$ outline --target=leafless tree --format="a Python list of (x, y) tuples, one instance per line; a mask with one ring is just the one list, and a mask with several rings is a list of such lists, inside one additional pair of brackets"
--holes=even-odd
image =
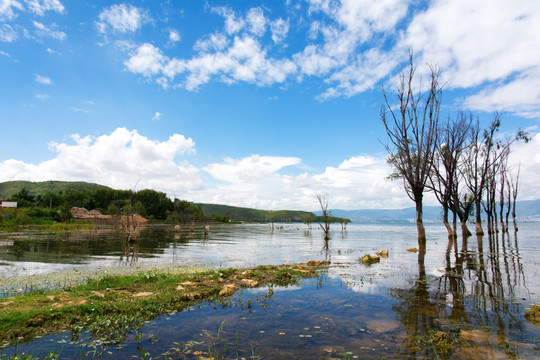
[(518, 230), (518, 228), (516, 220), (516, 203), (517, 197), (519, 190), (519, 183), (520, 167), (518, 167), (518, 169), (515, 180), (511, 177), (510, 184), (511, 191), (512, 197), (512, 216), (513, 220), (514, 230), (516, 233)]
[(324, 224), (319, 224), (324, 233), (324, 240), (329, 240), (330, 238), (330, 212), (328, 209), (328, 201), (324, 195), (318, 194), (317, 197), (318, 200), (322, 211), (322, 216)]
[(430, 80), (426, 91), (422, 91), (421, 78), (419, 87), (416, 92), (414, 83), (415, 75), (415, 66), (413, 62), (413, 55), (412, 50), (409, 54), (409, 68), (400, 75), (400, 83), (396, 91), (398, 103), (395, 110), (384, 89), (383, 93), (385, 102), (381, 109), (381, 119), (385, 127), (390, 143), (385, 146), (389, 154), (387, 161), (394, 167), (395, 171), (391, 178), (403, 180), (403, 186), (409, 198), (415, 202), (416, 210), (416, 220), (419, 243), (425, 242), (426, 237), (423, 222), (423, 197), (432, 167), (437, 143), (437, 131), (442, 92), (442, 86), (439, 81), (440, 71), (438, 66), (430, 65)]
[[(428, 185), (429, 189), (434, 192), (443, 209), (443, 223), (447, 229), (449, 238), (455, 238), (457, 233), (457, 218), (459, 210), (460, 173), (458, 169), (462, 161), (463, 152), (467, 144), (468, 135), (471, 127), (472, 117), (461, 112), (454, 118), (448, 118), (446, 124), (439, 129), (438, 140), (434, 160), (434, 164)], [(452, 213), (452, 225), (450, 225), (449, 216), (450, 210)]]
[(492, 181), (493, 171), (493, 167), (499, 159), (493, 155), (493, 149), (496, 145), (495, 141), (495, 137), (500, 125), (500, 114), (496, 113), (489, 127), (482, 132), (480, 128), (478, 120), (472, 128), (471, 135), (470, 144), (467, 150), (466, 160), (463, 167), (463, 177), (473, 199), (476, 213), (476, 234), (481, 235), (485, 234), (482, 228), (482, 201), (484, 193), (489, 181)]

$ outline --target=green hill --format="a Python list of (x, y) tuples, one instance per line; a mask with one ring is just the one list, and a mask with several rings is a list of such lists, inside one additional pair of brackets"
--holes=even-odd
[(6, 182), (0, 183), (0, 195), (3, 195), (6, 200), (24, 188), (28, 190), (31, 195), (44, 195), (50, 192), (57, 193), (61, 191), (64, 192), (69, 189), (79, 191), (85, 189), (92, 190), (100, 188), (109, 188), (105, 186), (93, 183), (81, 182), (53, 181), (36, 182), (24, 181), (10, 181)]
[(313, 217), (313, 213), (305, 211), (277, 210), (260, 210), (248, 208), (230, 206), (226, 205), (208, 204), (203, 203), (201, 204), (204, 214), (219, 214), (222, 216), (229, 216), (231, 220), (235, 220), (253, 222), (299, 222), (306, 218)]

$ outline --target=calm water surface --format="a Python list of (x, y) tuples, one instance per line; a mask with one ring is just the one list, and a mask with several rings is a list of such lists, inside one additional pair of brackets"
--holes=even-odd
[[(540, 358), (540, 329), (524, 320), (524, 313), (532, 303), (540, 304), (540, 223), (522, 223), (518, 233), (493, 238), (472, 236), (465, 242), (461, 239), (449, 243), (444, 226), (429, 223), (426, 228), (428, 237), (425, 257), (406, 250), (417, 246), (415, 225), (405, 224), (356, 224), (343, 231), (336, 225), (327, 247), (319, 230), (307, 231), (304, 225), (280, 224), (272, 230), (269, 225), (213, 225), (207, 237), (200, 230), (193, 233), (175, 233), (170, 226), (149, 226), (143, 231), (138, 248), (123, 249), (121, 233), (99, 230), (90, 232), (56, 233), (38, 231), (0, 234), (0, 278), (55, 272), (70, 268), (169, 265), (220, 267), (250, 267), (263, 264), (297, 263), (315, 259), (332, 261), (332, 265), (316, 278), (307, 280), (295, 287), (243, 290), (225, 304), (204, 303), (190, 310), (157, 319), (145, 326), (143, 335), (131, 335), (121, 346), (108, 348), (101, 354), (102, 358), (150, 357), (191, 358), (206, 356), (209, 350), (226, 358), (302, 359), (357, 358), (444, 358), (429, 341), (436, 331), (460, 335), (461, 342), (450, 358)], [(93, 348), (88, 347), (88, 337), (73, 343), (69, 334), (59, 334), (19, 345), (16, 351), (37, 354), (58, 351), (67, 358), (81, 357)], [(380, 249), (389, 249), (389, 257), (369, 267), (360, 264), (357, 259), (368, 253), (373, 254)]]

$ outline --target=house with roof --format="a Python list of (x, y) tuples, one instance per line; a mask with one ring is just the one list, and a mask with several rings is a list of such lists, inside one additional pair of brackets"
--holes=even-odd
[(17, 208), (17, 202), (14, 202), (4, 201), (4, 199), (3, 195), (0, 195), (0, 208)]

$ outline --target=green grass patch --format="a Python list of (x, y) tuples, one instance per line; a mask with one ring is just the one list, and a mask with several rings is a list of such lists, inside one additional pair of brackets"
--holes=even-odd
[(44, 335), (63, 330), (71, 331), (75, 338), (80, 331), (88, 331), (105, 344), (116, 344), (122, 342), (130, 331), (136, 331), (147, 321), (162, 315), (180, 311), (202, 300), (216, 300), (229, 297), (234, 293), (233, 289), (274, 284), (285, 286), (298, 281), (298, 279), (315, 276), (317, 267), (328, 263), (310, 262), (305, 264), (274, 266), (261, 266), (251, 269), (236, 269), (232, 268), (192, 272), (187, 269), (183, 272), (167, 270), (144, 270), (134, 274), (120, 275), (105, 275), (98, 278), (88, 279), (86, 283), (62, 289), (32, 291), (18, 295), (0, 299), (0, 345), (10, 345), (23, 341), (27, 341), (39, 335)]

